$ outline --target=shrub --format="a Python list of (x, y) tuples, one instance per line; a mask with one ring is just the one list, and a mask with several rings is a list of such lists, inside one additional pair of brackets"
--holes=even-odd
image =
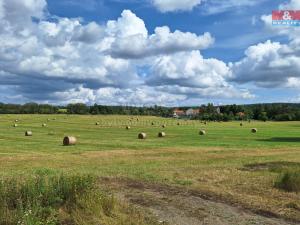
[(285, 172), (278, 177), (275, 183), (275, 187), (289, 192), (300, 192), (300, 170), (293, 170)]
[(115, 198), (111, 195), (101, 191), (98, 186), (95, 177), (87, 175), (71, 175), (59, 174), (46, 170), (39, 170), (34, 176), (22, 178), (18, 177), (6, 178), (0, 178), (0, 225), (14, 225), (18, 224), (27, 225), (57, 225), (61, 224), (76, 225), (93, 225), (100, 224), (104, 225), (113, 224), (117, 225), (126, 224), (138, 225), (151, 224), (158, 224), (149, 217), (144, 216), (141, 212), (127, 205), (118, 203)]
[[(77, 175), (73, 176), (60, 175), (48, 176), (44, 174), (38, 174), (32, 177), (21, 180), (17, 178), (2, 179), (0, 183), (0, 203), (1, 201), (0, 211), (5, 212), (5, 210), (12, 220), (12, 224), (17, 224), (17, 222), (25, 224), (56, 224), (57, 222), (55, 218), (59, 208), (64, 207), (70, 209), (75, 206), (80, 198), (93, 189), (95, 181), (91, 176), (81, 176)], [(0, 218), (0, 224), (5, 224), (4, 221), (8, 218)], [(33, 221), (40, 221), (38, 223)]]

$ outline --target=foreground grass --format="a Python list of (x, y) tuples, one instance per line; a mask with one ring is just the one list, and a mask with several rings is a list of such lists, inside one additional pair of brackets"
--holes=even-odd
[(41, 171), (33, 176), (20, 179), (14, 178), (3, 178), (0, 182), (0, 225), (14, 225), (18, 224), (27, 225), (55, 225), (60, 224), (77, 225), (86, 225), (101, 224), (105, 225), (114, 224), (133, 224), (131, 225), (156, 224), (150, 219), (145, 217), (135, 209), (127, 205), (118, 203), (113, 197), (100, 191), (95, 178), (91, 176), (71, 175), (59, 175), (49, 174), (48, 171)]
[(285, 190), (289, 192), (300, 192), (300, 170), (293, 170), (291, 171), (287, 171), (280, 175), (275, 183), (275, 187)]
[[(300, 195), (296, 192), (287, 192), (274, 186), (279, 177), (288, 170), (300, 168), (300, 122), (257, 122), (245, 123), (241, 128), (238, 122), (220, 123), (209, 123), (205, 125), (195, 121), (180, 121), (179, 127), (176, 120), (150, 117), (139, 117), (139, 121), (132, 120), (127, 116), (71, 116), (61, 115), (49, 116), (27, 115), (5, 115), (0, 117), (0, 173), (3, 177), (12, 176), (29, 176), (44, 168), (60, 173), (71, 174), (92, 175), (98, 177), (126, 177), (144, 181), (166, 183), (194, 189), (215, 196), (227, 202), (238, 204), (251, 209), (262, 212), (266, 211), (286, 218), (300, 221)], [(62, 139), (64, 135), (73, 135), (77, 137), (79, 142), (76, 146), (62, 147)], [(149, 138), (145, 140), (138, 140), (136, 135), (140, 132), (146, 132)], [(157, 133), (163, 130), (167, 133), (167, 137), (161, 139), (157, 138)], [(25, 130), (33, 130), (33, 137), (24, 136)], [(198, 135), (199, 129), (205, 129), (208, 135), (202, 136)], [(17, 128), (11, 127), (17, 117), (20, 121)], [(249, 131), (254, 127), (258, 129), (258, 133), (253, 134)], [(125, 129), (125, 125), (131, 125), (130, 131)], [(160, 128), (163, 123), (167, 125), (165, 129)], [(42, 123), (47, 123), (47, 127), (41, 127)], [(94, 125), (99, 120), (100, 126)], [(154, 121), (155, 125), (150, 124)]]

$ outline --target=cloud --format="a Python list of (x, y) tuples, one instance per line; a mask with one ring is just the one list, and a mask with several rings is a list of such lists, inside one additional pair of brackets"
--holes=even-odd
[(0, 40), (0, 91), (9, 89), (10, 98), (0, 98), (4, 101), (14, 100), (14, 96), (24, 96), (17, 101), (32, 101), (56, 103), (81, 102), (92, 104), (96, 102), (104, 104), (154, 104), (169, 105), (185, 101), (189, 98), (247, 98), (252, 97), (248, 90), (238, 89), (227, 81), (231, 76), (230, 68), (223, 62), (214, 58), (205, 59), (199, 51), (213, 45), (214, 39), (208, 32), (201, 35), (177, 30), (172, 33), (167, 26), (157, 27), (153, 34), (149, 33), (143, 20), (129, 10), (124, 10), (118, 20), (111, 20), (101, 25), (95, 22), (87, 23), (79, 18), (63, 18), (50, 15), (47, 11), (47, 3), (43, 0), (0, 0)]
[(151, 0), (153, 1), (153, 5), (160, 11), (165, 13), (165, 12), (184, 11), (190, 11), (195, 7), (201, 3), (201, 0)]
[(216, 0), (208, 0), (204, 2), (203, 7), (202, 9), (204, 13), (209, 15), (222, 13), (227, 11), (231, 11), (238, 8), (245, 7), (249, 7), (254, 6), (262, 3), (267, 0), (259, 0), (261, 1), (255, 0), (228, 0), (224, 1)]
[[(239, 83), (253, 83), (258, 86), (271, 88), (278, 87), (285, 87), (296, 88), (300, 75), (300, 40), (299, 36), (300, 28), (296, 27), (284, 27), (272, 26), (272, 20), (271, 15), (263, 15), (261, 18), (265, 25), (267, 31), (271, 32), (275, 35), (287, 36), (289, 38), (289, 42), (285, 44), (282, 44), (278, 42), (273, 42), (269, 40), (263, 43), (251, 46), (245, 51), (245, 57), (238, 62), (232, 63), (230, 66), (233, 76), (232, 80), (233, 80)], [(285, 6), (291, 5), (295, 6), (299, 1), (292, 0), (291, 2), (286, 4)]]
[(185, 87), (177, 85), (169, 85), (161, 86), (157, 87), (158, 90), (166, 92), (173, 94), (179, 94), (183, 95), (188, 96), (188, 99), (200, 99), (204, 100), (209, 99), (219, 99), (217, 100), (224, 99), (252, 99), (256, 97), (256, 96), (252, 94), (249, 90), (245, 89), (238, 89), (231, 85), (227, 84), (228, 85), (216, 87), (212, 86), (212, 87), (201, 88), (193, 87), (194, 88), (189, 87)]
[(155, 61), (151, 69), (153, 74), (146, 82), (150, 85), (156, 85), (175, 84), (179, 84), (186, 87), (202, 87), (204, 88), (214, 86), (222, 86), (226, 85), (225, 78), (229, 76), (229, 69), (224, 62), (214, 59), (204, 59), (199, 51), (193, 51), (188, 53), (179, 53), (174, 55), (158, 57)]
[(79, 86), (79, 87), (60, 92), (56, 92), (52, 94), (52, 99), (63, 99), (62, 103), (64, 104), (80, 102), (84, 102), (90, 104), (94, 104), (96, 101), (98, 104), (109, 105), (134, 105), (138, 106), (147, 105), (162, 105), (169, 106), (174, 105), (174, 103), (180, 102), (185, 100), (188, 98), (184, 95), (176, 94), (171, 94), (163, 91), (155, 90), (155, 88), (150, 87), (146, 86), (142, 86), (135, 88), (131, 88), (125, 89), (106, 87), (95, 90)]
[(213, 58), (205, 60), (198, 50), (187, 53), (179, 53), (169, 56), (163, 56), (156, 59), (151, 69), (152, 76), (147, 79), (146, 83), (151, 86), (155, 86), (159, 88), (159, 90), (163, 90), (169, 93), (173, 93), (184, 94), (190, 97), (205, 98), (209, 97), (212, 98), (250, 98), (255, 97), (250, 94), (248, 90), (241, 90), (237, 89), (228, 83), (227, 80), (231, 75), (230, 71), (226, 64), (223, 62)]
[(0, 3), (0, 12), (1, 24), (4, 25), (3, 22), (5, 22), (6, 26), (17, 27), (21, 28), (24, 26), (28, 26), (30, 25), (32, 21), (32, 17), (39, 19), (43, 18), (45, 14), (45, 9), (47, 4), (45, 0), (25, 0), (21, 1), (17, 0), (11, 0), (9, 1), (5, 0), (1, 0)]
[(210, 34), (211, 33), (206, 33), (202, 36), (198, 36), (195, 34), (187, 32), (185, 33), (177, 30), (173, 33), (171, 33), (169, 28), (165, 26), (166, 27), (159, 27), (155, 29), (155, 33), (147, 37), (139, 34), (131, 36), (124, 38), (118, 38), (112, 43), (110, 53), (113, 56), (119, 58), (141, 58), (164, 54), (170, 54), (183, 51), (188, 51), (207, 48), (213, 44), (214, 40)]
[[(238, 8), (247, 7), (251, 7), (262, 3), (266, 1), (267, 0), (227, 0), (225, 1), (215, 0), (163, 0), (150, 0), (154, 6), (155, 7), (161, 12), (163, 13), (170, 12), (190, 11), (194, 9), (196, 7), (201, 5), (200, 9), (203, 13), (208, 15), (217, 14), (238, 9)], [(293, 0), (296, 1), (294, 5), (298, 4), (297, 0)]]
[(300, 8), (300, 1), (298, 0), (290, 0), (290, 2), (286, 3), (280, 5), (279, 8), (285, 10), (283, 9), (292, 10), (299, 10)]

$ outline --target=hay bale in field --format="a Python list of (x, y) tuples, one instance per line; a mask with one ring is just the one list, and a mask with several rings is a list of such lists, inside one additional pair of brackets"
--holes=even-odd
[(252, 128), (251, 131), (253, 133), (257, 133), (258, 129), (257, 131), (257, 128)]
[(18, 122), (20, 120), (16, 119), (15, 122)]
[(98, 122), (96, 122), (95, 125), (100, 125), (100, 123)]
[(25, 134), (25, 136), (32, 136), (32, 131), (26, 131)]
[(158, 137), (162, 137), (161, 138), (166, 136), (166, 133), (164, 132), (159, 132), (158, 135)]
[(44, 122), (44, 124), (42, 124), (42, 127), (46, 127), (47, 126)]
[(147, 135), (146, 133), (139, 133), (138, 135), (138, 139), (146, 139)]
[(180, 124), (178, 121), (177, 125), (179, 126)]
[(163, 123), (162, 128), (166, 128), (166, 125), (164, 124)]
[(199, 135), (206, 135), (206, 131), (204, 130), (200, 130), (199, 133)]
[(243, 126), (243, 123), (240, 123), (240, 126)]
[(18, 127), (18, 124), (14, 124), (13, 127)]
[(132, 128), (130, 126), (126, 126), (127, 131), (128, 130)]
[(64, 146), (75, 145), (77, 141), (77, 139), (75, 137), (71, 136), (66, 136), (65, 138), (64, 136), (63, 143)]

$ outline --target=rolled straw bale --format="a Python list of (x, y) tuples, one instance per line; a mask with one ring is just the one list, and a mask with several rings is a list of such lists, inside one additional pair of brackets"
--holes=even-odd
[(66, 136), (65, 138), (64, 136), (63, 143), (64, 146), (75, 145), (77, 141), (77, 139), (75, 137), (71, 136)]
[(158, 137), (162, 137), (161, 138), (166, 136), (166, 133), (164, 132), (159, 132), (158, 135)]
[(251, 131), (253, 133), (257, 133), (258, 129), (257, 131), (257, 128), (252, 128)]
[(25, 134), (25, 136), (32, 136), (32, 131), (26, 131)]
[(139, 139), (146, 139), (147, 136), (146, 133), (139, 133), (138, 136)]
[(199, 133), (199, 135), (206, 135), (206, 131), (204, 130), (200, 130)]

